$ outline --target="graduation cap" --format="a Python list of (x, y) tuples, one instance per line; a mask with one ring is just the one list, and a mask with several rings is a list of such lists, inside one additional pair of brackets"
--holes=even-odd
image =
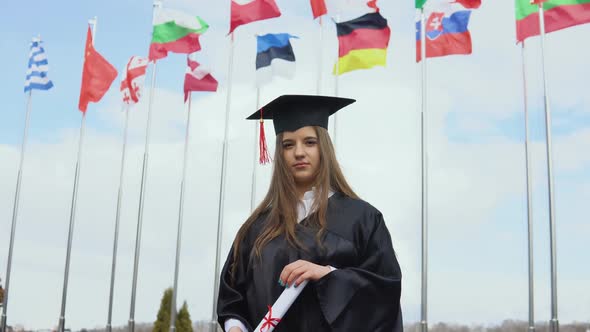
[(343, 108), (355, 102), (353, 99), (327, 96), (307, 95), (283, 95), (275, 99), (247, 118), (249, 120), (260, 120), (260, 163), (263, 164), (270, 162), (270, 158), (266, 146), (266, 141), (263, 124), (265, 119), (272, 119), (276, 135), (286, 131), (295, 131), (306, 126), (318, 126), (328, 129), (328, 117)]

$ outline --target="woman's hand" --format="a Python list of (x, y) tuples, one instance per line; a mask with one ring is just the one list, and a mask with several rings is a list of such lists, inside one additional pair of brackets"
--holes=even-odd
[(281, 273), (279, 280), (279, 283), (284, 286), (289, 287), (293, 285), (296, 287), (300, 285), (303, 281), (308, 280), (316, 281), (322, 278), (327, 274), (331, 272), (330, 266), (323, 266), (312, 263), (308, 261), (303, 260), (299, 260), (285, 266), (285, 267)]

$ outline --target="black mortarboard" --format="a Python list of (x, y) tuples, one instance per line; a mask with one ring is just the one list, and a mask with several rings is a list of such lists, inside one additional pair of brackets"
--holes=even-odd
[(283, 95), (275, 99), (247, 118), (249, 120), (260, 120), (260, 163), (264, 164), (270, 161), (266, 147), (266, 142), (263, 123), (263, 119), (272, 119), (276, 135), (286, 131), (294, 131), (306, 126), (318, 126), (328, 129), (328, 117), (341, 109), (355, 102), (353, 99), (327, 96), (307, 95)]

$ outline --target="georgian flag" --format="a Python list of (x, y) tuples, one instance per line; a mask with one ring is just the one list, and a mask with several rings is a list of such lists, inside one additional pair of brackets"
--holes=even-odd
[(148, 63), (149, 59), (137, 56), (132, 56), (130, 59), (124, 72), (124, 76), (121, 82), (120, 90), (122, 94), (123, 103), (129, 105), (136, 104), (141, 97)]

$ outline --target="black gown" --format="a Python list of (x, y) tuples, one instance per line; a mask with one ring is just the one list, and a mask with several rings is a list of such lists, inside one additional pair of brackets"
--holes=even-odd
[(254, 242), (264, 225), (266, 215), (262, 215), (252, 226), (240, 246), (239, 264), (232, 284), (230, 267), (233, 260), (233, 247), (230, 252), (221, 274), (217, 313), (219, 322), (223, 328), (225, 320), (232, 318), (240, 320), (252, 332), (267, 313), (267, 307), (276, 301), (284, 289), (278, 282), (280, 274), (286, 265), (300, 259), (321, 265), (328, 265), (337, 268), (318, 281), (309, 283), (277, 326), (274, 331), (305, 332), (339, 331), (396, 332), (403, 331), (400, 303), (401, 285), (401, 271), (395, 255), (390, 236), (381, 213), (367, 202), (347, 197), (340, 193), (336, 193), (329, 199), (327, 215), (327, 231), (322, 239), (323, 249), (318, 245), (316, 239), (317, 229), (307, 224), (305, 219), (297, 226), (296, 235), (307, 250), (299, 250), (289, 246), (283, 236), (274, 239), (263, 248), (259, 259), (252, 252)]

